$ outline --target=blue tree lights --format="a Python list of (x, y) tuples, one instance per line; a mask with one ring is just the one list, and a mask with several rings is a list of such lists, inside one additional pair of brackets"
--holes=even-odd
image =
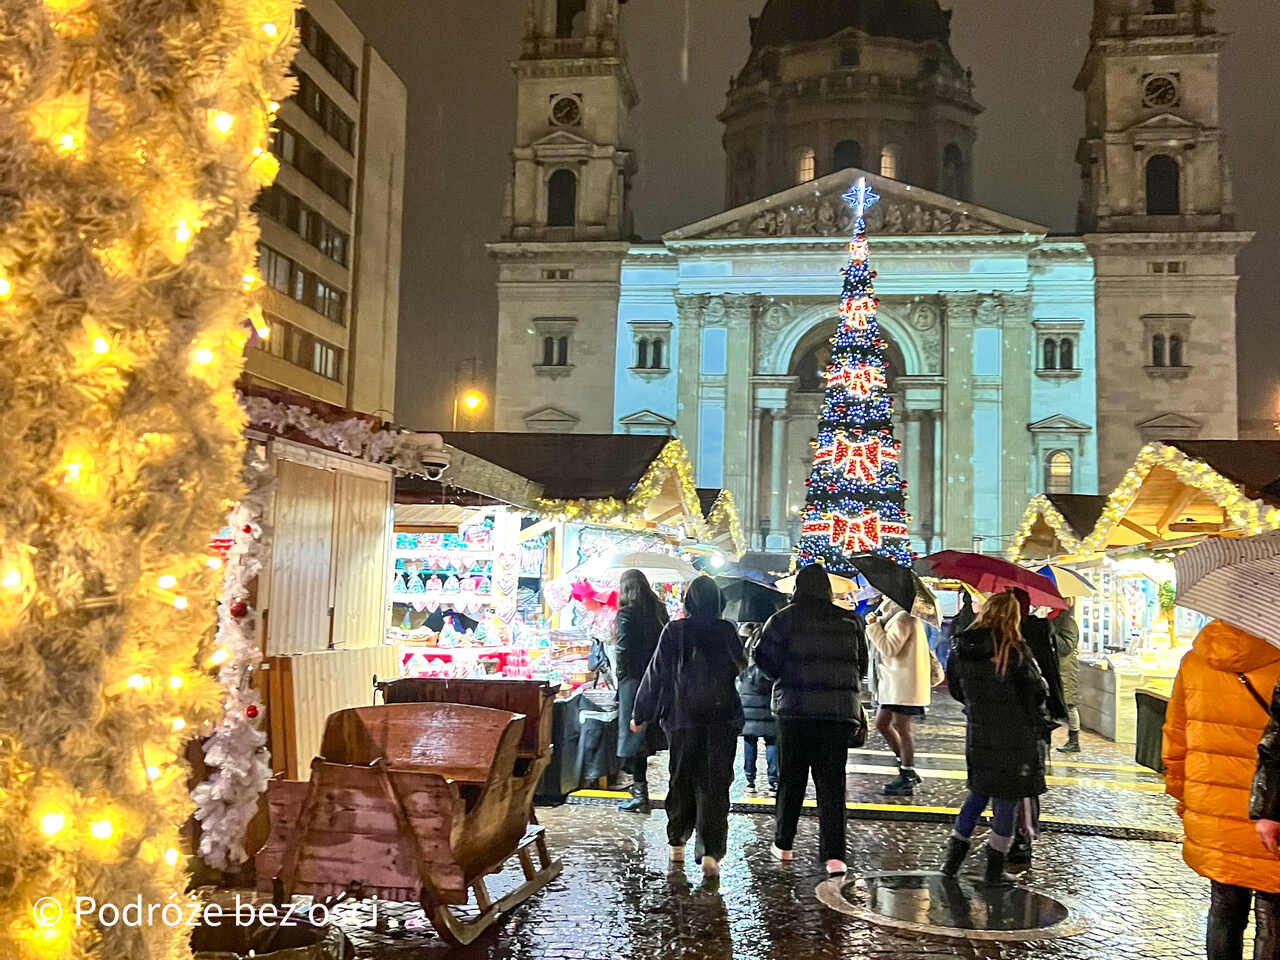
[(844, 286), (838, 327), (832, 339), (831, 361), (825, 373), (827, 384), (796, 557), (799, 566), (820, 560), (834, 573), (852, 576), (856, 573), (847, 558), (856, 553), (876, 553), (909, 567), (913, 559), (909, 543), (905, 488), (899, 469), (900, 446), (893, 436), (884, 347), (877, 320), (878, 301), (875, 295), (864, 214), (879, 198), (862, 178), (844, 198), (855, 210), (855, 235), (849, 246), (850, 260), (843, 273)]

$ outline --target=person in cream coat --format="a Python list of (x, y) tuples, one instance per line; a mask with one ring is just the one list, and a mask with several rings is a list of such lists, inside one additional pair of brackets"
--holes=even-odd
[(925, 624), (889, 599), (885, 598), (867, 620), (867, 635), (875, 649), (877, 666), (876, 687), (878, 704), (877, 728), (898, 758), (900, 775), (882, 788), (887, 796), (910, 796), (921, 781), (914, 767), (914, 739), (912, 724), (914, 718), (923, 716), (931, 700), (931, 665)]

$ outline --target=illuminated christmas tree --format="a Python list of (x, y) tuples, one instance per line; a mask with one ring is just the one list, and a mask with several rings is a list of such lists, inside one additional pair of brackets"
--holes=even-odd
[(900, 447), (893, 435), (884, 350), (877, 319), (878, 300), (875, 295), (864, 214), (879, 199), (862, 178), (844, 198), (855, 209), (855, 235), (849, 247), (850, 261), (845, 270), (839, 325), (831, 341), (831, 361), (825, 373), (827, 383), (796, 559), (799, 566), (821, 560), (834, 573), (853, 576), (856, 572), (847, 560), (853, 554), (874, 553), (908, 566), (912, 563), (905, 498), (906, 485), (899, 472)]

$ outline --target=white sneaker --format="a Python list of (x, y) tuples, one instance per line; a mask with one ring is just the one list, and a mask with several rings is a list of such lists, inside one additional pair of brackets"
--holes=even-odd
[(826, 869), (829, 877), (833, 878), (847, 874), (847, 865), (842, 861), (833, 859), (826, 862)]
[(704, 856), (701, 861), (701, 865), (704, 877), (710, 878), (719, 876), (720, 872), (719, 862), (715, 859), (709, 856)]
[(783, 850), (775, 845), (771, 846), (770, 852), (774, 859), (784, 862), (791, 862), (794, 858), (793, 850)]

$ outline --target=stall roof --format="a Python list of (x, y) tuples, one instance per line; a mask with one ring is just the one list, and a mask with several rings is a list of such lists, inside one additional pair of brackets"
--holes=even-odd
[(1242, 536), (1280, 528), (1280, 441), (1224, 441), (1174, 441), (1150, 444), (1142, 450), (1130, 471), (1111, 495), (1094, 530), (1084, 542), (1085, 551), (1184, 540), (1200, 536)]
[(451, 446), (484, 459), (532, 481), (542, 487), (542, 497), (549, 500), (606, 499), (627, 499), (671, 439), (665, 436), (532, 433), (494, 433), (444, 433), (445, 442)]
[(732, 492), (721, 488), (697, 488), (697, 494), (707, 526), (710, 542), (714, 545), (719, 546), (736, 557), (740, 557), (746, 550), (745, 538)]
[(1094, 530), (1108, 501), (1106, 496), (1064, 494), (1039, 494), (1030, 501), (1024, 514), (1019, 532), (1009, 552), (1014, 560), (1040, 560), (1077, 554), (1081, 551), (1083, 542)]

